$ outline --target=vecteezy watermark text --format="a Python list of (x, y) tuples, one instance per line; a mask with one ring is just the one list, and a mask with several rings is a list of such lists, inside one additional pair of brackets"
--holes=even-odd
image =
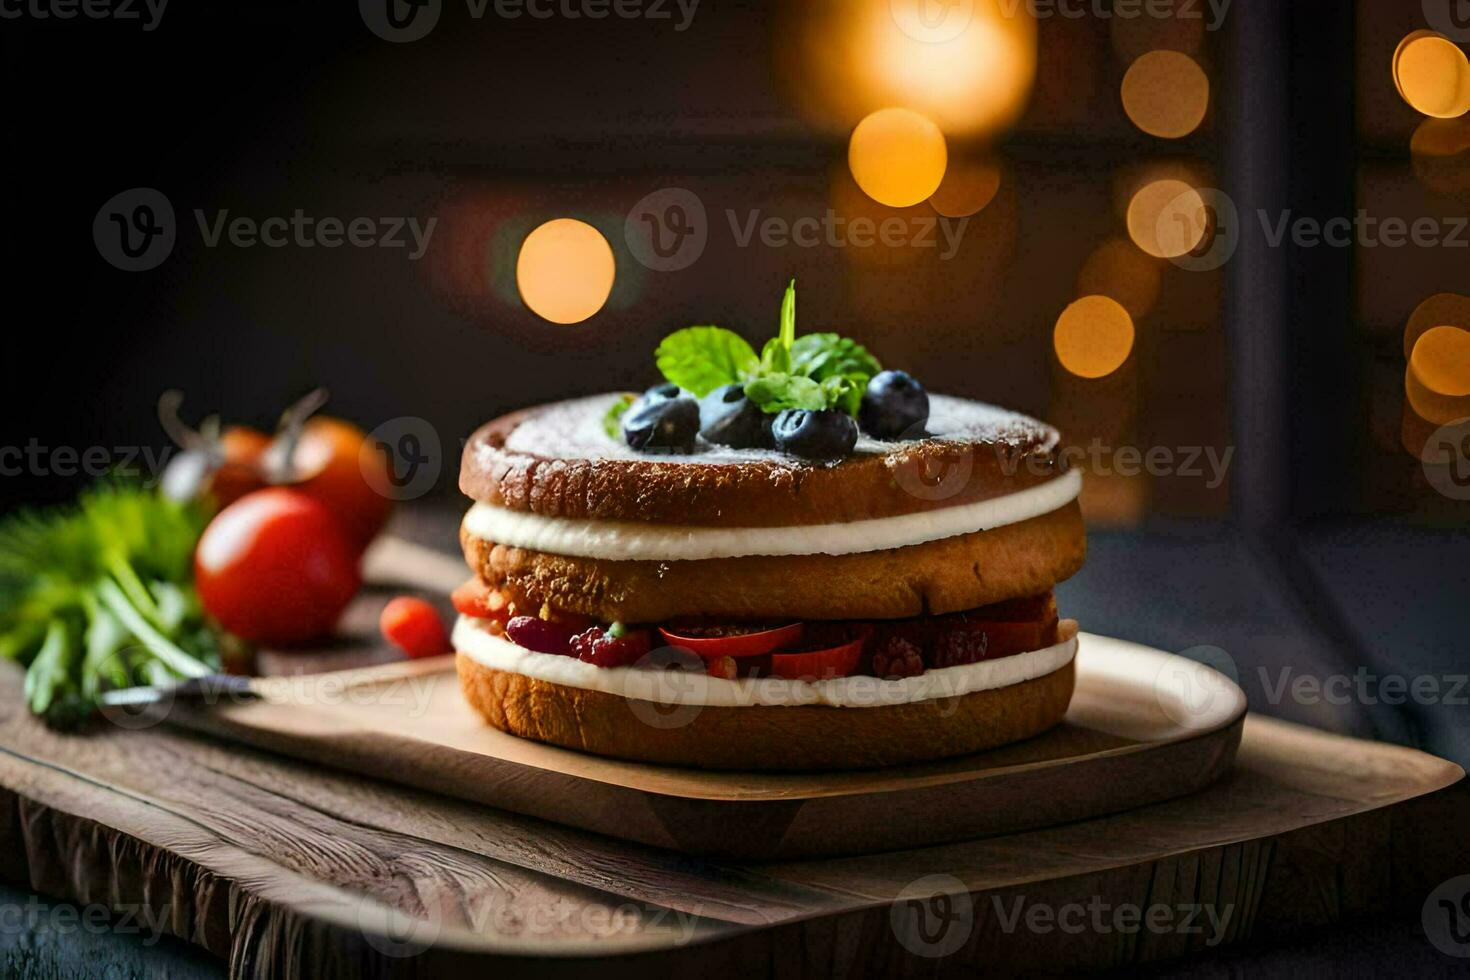
[(1087, 18), (1128, 20), (1143, 19), (1191, 21), (1205, 21), (1205, 30), (1214, 32), (1222, 27), (1233, 0), (998, 0), (1003, 16), (1014, 17), (1023, 9), (1036, 19), (1043, 20), (1055, 17), (1074, 20)]
[(864, 216), (844, 217), (830, 208), (818, 216), (805, 216), (792, 219), (763, 213), (758, 208), (747, 212), (743, 218), (733, 209), (727, 209), (725, 214), (734, 242), (741, 248), (749, 247), (755, 238), (768, 248), (815, 248), (823, 245), (833, 248), (911, 247), (942, 250), (937, 255), (943, 261), (955, 256), (970, 218), (952, 219), (943, 216), (923, 215), (908, 218), (892, 216), (879, 220)]
[[(243, 249), (259, 247), (278, 249), (287, 247), (336, 249), (341, 247), (403, 249), (411, 262), (425, 255), (438, 222), (437, 216), (422, 221), (416, 216), (312, 216), (299, 207), (290, 214), (259, 217), (233, 214), (227, 207), (210, 212), (195, 208), (193, 218), (205, 247), (214, 248), (226, 245)], [(138, 187), (118, 193), (101, 206), (93, 221), (93, 239), (101, 257), (123, 271), (146, 271), (158, 267), (172, 253), (179, 231), (174, 209), (166, 195), (154, 188)]]
[[(465, 0), (466, 14), (476, 22), (489, 16), (506, 21), (555, 19), (600, 21), (608, 19), (666, 21), (671, 23), (675, 32), (683, 33), (691, 26), (701, 0)], [(363, 21), (370, 31), (382, 39), (394, 43), (407, 43), (425, 38), (436, 26), (444, 10), (444, 0), (359, 0), (359, 11)]]
[(177, 450), (173, 447), (133, 446), (47, 446), (33, 436), (25, 445), (0, 446), (0, 477), (32, 476), (69, 478), (79, 476), (97, 479), (111, 474), (140, 479), (149, 487), (155, 485), (167, 464)]
[(1268, 246), (1279, 249), (1288, 238), (1296, 247), (1313, 248), (1323, 245), (1335, 248), (1360, 247), (1365, 249), (1414, 247), (1470, 248), (1470, 218), (1461, 216), (1444, 218), (1422, 217), (1411, 220), (1399, 217), (1377, 217), (1360, 208), (1352, 218), (1342, 216), (1321, 220), (1306, 216), (1297, 216), (1289, 209), (1273, 218), (1264, 210), (1257, 212)]
[(411, 237), (413, 246), (407, 257), (412, 261), (422, 258), (439, 219), (432, 217), (422, 224), (417, 217), (357, 217), (349, 219), (309, 216), (301, 209), (296, 209), (290, 217), (275, 216), (258, 219), (246, 216), (231, 217), (228, 209), (216, 211), (210, 216), (197, 208), (193, 214), (206, 247), (218, 247), (223, 240), (238, 248), (250, 248), (259, 245), (269, 248), (283, 248), (288, 246), (334, 248), (346, 245), (359, 248), (407, 248)]
[[(733, 208), (724, 210), (725, 224), (733, 244), (741, 249), (759, 246), (773, 249), (826, 247), (835, 249), (910, 248), (934, 250), (941, 261), (956, 256), (971, 219), (933, 215), (845, 216), (830, 208), (820, 213), (793, 216), (770, 213), (758, 208), (741, 211)], [(713, 229), (702, 199), (689, 189), (668, 186), (642, 197), (628, 212), (623, 230), (629, 250), (641, 264), (656, 271), (678, 271), (693, 265), (704, 253)]]
[(40, 21), (53, 20), (71, 20), (80, 17), (92, 20), (113, 20), (121, 22), (140, 22), (143, 32), (151, 32), (158, 27), (169, 0), (0, 0), (0, 19), (7, 20), (31, 19)]
[(992, 896), (993, 912), (1002, 931), (1011, 934), (1021, 929), (1039, 936), (1058, 932), (1070, 935), (1089, 933), (1130, 935), (1142, 932), (1160, 935), (1203, 935), (1205, 947), (1214, 947), (1223, 941), (1234, 911), (1234, 904), (1219, 906), (1208, 903), (1153, 903), (1146, 905), (1131, 903), (1111, 903), (1096, 895), (1085, 902), (1071, 902), (1058, 905), (1042, 902), (1028, 902), (1025, 895), (1015, 897), (1008, 905), (1000, 896)]
[(28, 897), (24, 904), (14, 902), (0, 903), (0, 934), (14, 934), (45, 929), (64, 936), (77, 934), (142, 936), (142, 946), (151, 947), (163, 936), (166, 917), (163, 911), (150, 906), (129, 903), (110, 906), (97, 903), (82, 905), (43, 902), (35, 895)]

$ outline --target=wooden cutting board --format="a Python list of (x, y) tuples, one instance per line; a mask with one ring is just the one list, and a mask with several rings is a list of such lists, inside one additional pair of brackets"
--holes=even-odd
[[(1235, 754), (1246, 709), (1245, 697), (1231, 681), (1188, 660), (1130, 643), (1084, 634), (1079, 641), (1076, 695), (1063, 725), (1026, 742), (963, 758), (901, 768), (837, 773), (733, 773), (674, 768), (603, 758), (517, 738), (488, 726), (462, 699), (451, 658), (380, 665), (354, 671), (258, 680), (259, 701), (210, 704), (165, 703), (153, 718), (282, 753), (629, 840), (693, 853), (759, 860), (889, 850), (1020, 831), (1129, 809), (1196, 791), (1226, 772)], [(629, 711), (628, 725), (645, 723)]]
[[(48, 732), (23, 708), (20, 671), (0, 662), (0, 879), (78, 904), (113, 909), (119, 929), (163, 932), (200, 945), (228, 962), (230, 976), (260, 978), (560, 976), (631, 977), (688, 974), (923, 975), (1123, 967), (1251, 941), (1268, 942), (1353, 917), (1417, 914), (1439, 884), (1470, 867), (1470, 838), (1443, 830), (1464, 825), (1470, 797), (1449, 787), (1464, 775), (1457, 766), (1410, 749), (1340, 737), (1250, 715), (1231, 771), (1200, 792), (1108, 816), (1015, 834), (882, 854), (757, 865), (698, 859), (327, 768), (163, 725), (69, 736)], [(1183, 901), (1230, 915), (1224, 930), (1033, 927), (1030, 914), (1080, 908), (1169, 910)]]

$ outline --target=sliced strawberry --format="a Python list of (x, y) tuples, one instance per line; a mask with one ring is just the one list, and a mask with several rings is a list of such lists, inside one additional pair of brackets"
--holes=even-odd
[(463, 615), (475, 618), (495, 620), (503, 623), (511, 618), (514, 613), (513, 605), (505, 593), (491, 588), (478, 578), (471, 578), (453, 591), (451, 601), (455, 609)]

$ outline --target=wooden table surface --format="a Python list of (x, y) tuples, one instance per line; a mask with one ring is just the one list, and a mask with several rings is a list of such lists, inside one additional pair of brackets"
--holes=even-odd
[[(1218, 785), (1192, 796), (1105, 818), (1004, 837), (888, 854), (762, 865), (718, 863), (628, 843), (159, 727), (65, 736), (44, 730), (21, 707), (19, 672), (0, 669), (0, 879), (47, 894), (148, 917), (168, 932), (226, 959), (231, 976), (300, 977), (485, 974), (488, 969), (617, 975), (673, 970), (848, 974), (877, 970), (916, 974), (987, 967), (1068, 969), (1128, 965), (1396, 908), (1417, 908), (1451, 868), (1467, 868), (1467, 837), (1430, 831), (1464, 823), (1464, 794), (1443, 789), (1463, 775), (1457, 767), (1413, 750), (1348, 739), (1251, 716), (1236, 766)], [(1200, 906), (1193, 914), (1229, 918), (1194, 932), (1183, 918), (1155, 929), (1127, 930), (1109, 916), (1129, 908)], [(1100, 926), (1066, 929), (1068, 912), (1092, 918), (1091, 908), (1103, 909)]]

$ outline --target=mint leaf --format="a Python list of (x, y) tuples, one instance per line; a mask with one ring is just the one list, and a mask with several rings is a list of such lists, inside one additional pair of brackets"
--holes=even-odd
[(855, 417), (858, 414), (869, 377), (864, 374), (851, 374), (847, 375), (834, 375), (821, 380), (820, 387), (828, 407), (837, 409)]
[(766, 342), (763, 348), (758, 367), (759, 374), (784, 374), (789, 373), (790, 365), (790, 353), (787, 347), (781, 343), (780, 338), (772, 338)]
[(782, 373), (775, 373), (758, 377), (745, 385), (745, 395), (765, 413), (772, 414), (788, 409), (803, 409), (818, 411), (827, 408), (827, 400), (820, 384), (808, 378)]
[(795, 340), (796, 305), (795, 278), (789, 283), (782, 302), (778, 337), (782, 346), (789, 352)]
[(692, 326), (675, 332), (664, 338), (655, 352), (657, 367), (666, 379), (698, 397), (702, 397), (720, 386), (742, 381), (755, 371), (759, 362), (750, 344), (734, 332), (715, 326)]
[(603, 429), (610, 439), (621, 441), (621, 430), (620, 425), (621, 419), (635, 401), (637, 396), (630, 394), (624, 394), (612, 403), (603, 418)]
[(821, 381), (833, 376), (864, 375), (871, 377), (883, 370), (878, 360), (861, 345), (850, 339), (834, 333), (814, 333), (796, 339), (791, 349), (790, 371)]

